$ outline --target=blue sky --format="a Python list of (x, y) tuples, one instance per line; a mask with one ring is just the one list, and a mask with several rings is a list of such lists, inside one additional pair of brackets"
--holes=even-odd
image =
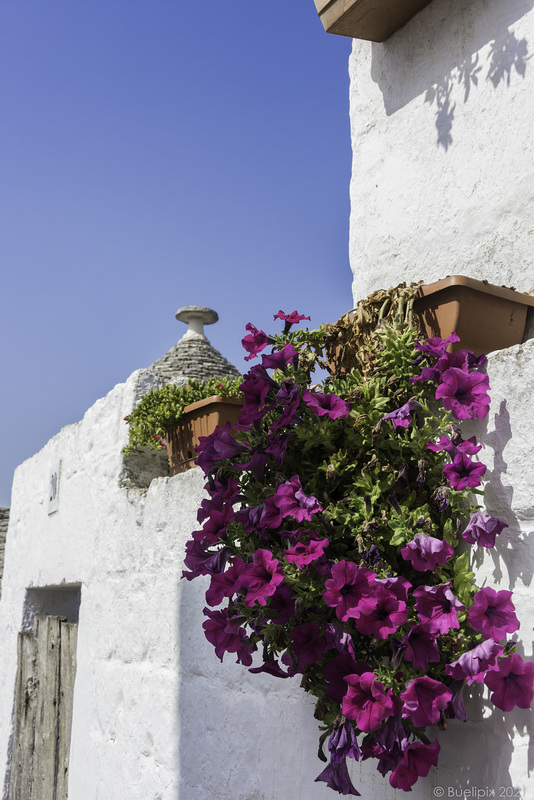
[(0, 312), (3, 390), (1, 395), (0, 506), (9, 505), (13, 470), (65, 425), (77, 421), (94, 402), (136, 369), (149, 365), (177, 341), (186, 328), (173, 317), (178, 307), (192, 303), (217, 309), (221, 321), (207, 331), (212, 344), (241, 369), (246, 369), (240, 344), (247, 321), (272, 331), (272, 313), (296, 309), (312, 317), (311, 325), (334, 320), (351, 306), (351, 276), (348, 260), (349, 185), (351, 162), (348, 104), (348, 62), (351, 40), (325, 34), (311, 0), (90, 0), (4, 0), (0, 5), (0, 258), (2, 285)]

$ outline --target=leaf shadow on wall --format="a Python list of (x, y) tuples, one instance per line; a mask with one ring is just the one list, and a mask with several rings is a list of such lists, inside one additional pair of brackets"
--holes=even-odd
[[(467, 103), (484, 81), (490, 81), (495, 89), (502, 84), (509, 87), (516, 76), (524, 77), (530, 57), (528, 41), (515, 35), (510, 27), (534, 8), (534, 0), (509, 0), (504, 4), (499, 0), (475, 0), (460, 7), (455, 0), (435, 0), (404, 28), (384, 43), (372, 45), (371, 77), (382, 93), (385, 112), (390, 117), (418, 97), (424, 97), (424, 102), (436, 106), (437, 146), (447, 150), (453, 142), (452, 130), (458, 103), (454, 98), (457, 89), (463, 87), (463, 104)], [(490, 43), (488, 57), (481, 57), (481, 52)]]
[[(531, 586), (534, 575), (534, 532), (525, 530), (525, 524), (521, 525), (513, 509), (514, 487), (502, 480), (508, 471), (508, 465), (504, 458), (504, 451), (508, 442), (512, 439), (513, 433), (506, 401), (502, 400), (494, 416), (493, 429), (490, 433), (482, 432), (482, 423), (478, 423), (477, 437), (488, 447), (494, 451), (493, 468), (487, 470), (485, 477), (485, 505), (487, 512), (505, 521), (509, 527), (504, 530), (497, 539), (495, 547), (491, 549), (479, 548), (473, 550), (473, 563), (476, 568), (480, 568), (489, 557), (493, 562), (492, 580), (503, 589), (515, 590), (519, 581), (524, 587)], [(488, 422), (486, 417), (484, 427), (487, 432)]]
[[(453, 143), (452, 130), (456, 105), (452, 100), (453, 89), (457, 85), (464, 85), (464, 104), (468, 102), (472, 87), (479, 88), (479, 78), (484, 78), (484, 69), (480, 62), (480, 56), (478, 52), (475, 56), (470, 56), (449, 75), (445, 76), (426, 91), (425, 102), (436, 106), (437, 145), (447, 149)], [(526, 76), (527, 61), (533, 56), (528, 54), (528, 41), (524, 38), (519, 40), (513, 32), (507, 30), (507, 34), (495, 40), (491, 44), (486, 81), (490, 81), (496, 89), (503, 81), (508, 88), (511, 84), (512, 75), (516, 73), (522, 77)]]

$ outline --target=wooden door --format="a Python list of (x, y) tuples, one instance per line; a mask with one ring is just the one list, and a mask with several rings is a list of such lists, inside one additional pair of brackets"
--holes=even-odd
[(77, 623), (68, 623), (64, 618), (56, 616), (36, 617), (34, 631), (18, 633), (18, 666), (15, 705), (15, 725), (8, 800), (63, 800), (68, 797), (68, 771), (72, 714), (73, 693), (76, 665)]

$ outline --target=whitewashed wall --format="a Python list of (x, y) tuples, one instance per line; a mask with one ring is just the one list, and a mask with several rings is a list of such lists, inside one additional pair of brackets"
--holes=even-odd
[(351, 193), (350, 251), (355, 301), (376, 289), (398, 284), (402, 280), (427, 282), (458, 273), (527, 291), (534, 288), (533, 246), (534, 238), (534, 149), (531, 144), (534, 110), (534, 0), (435, 0), (385, 43), (354, 42), (350, 65), (350, 99), (353, 158)]
[[(318, 731), (313, 715), (313, 700), (301, 692), (298, 679), (282, 681), (273, 677), (253, 675), (227, 655), (222, 665), (202, 633), (203, 581), (179, 582), (185, 542), (196, 525), (196, 509), (204, 494), (199, 469), (175, 477), (154, 479), (147, 490), (122, 488), (122, 450), (126, 443), (124, 417), (132, 408), (141, 372), (91, 407), (82, 421), (61, 431), (43, 450), (16, 469), (0, 615), (0, 786), (8, 763), (16, 666), (16, 639), (22, 627), (26, 588), (81, 584), (81, 595), (68, 800), (331, 800), (335, 796), (325, 785), (312, 782), (323, 767), (316, 756)], [(486, 444), (483, 455), (491, 470), (488, 510), (508, 520), (511, 529), (500, 536), (497, 549), (480, 562), (480, 575), (499, 588), (513, 588), (517, 596), (522, 654), (531, 658), (534, 602), (529, 588), (534, 570), (534, 479), (530, 455), (534, 448), (533, 428), (524, 412), (524, 392), (534, 396), (534, 341), (490, 356), (493, 407), (489, 419), (476, 424), (476, 432)], [(455, 735), (441, 734), (440, 768), (414, 786), (413, 800), (428, 800), (437, 786), (456, 791), (472, 786), (504, 787), (526, 800), (534, 795), (529, 760), (530, 712), (520, 711), (507, 715), (490, 710), (478, 689), (468, 704), (471, 723), (450, 723)], [(376, 771), (374, 762), (352, 765), (353, 780), (366, 800), (391, 800), (399, 796)], [(59, 511), (49, 516), (47, 501), (49, 470), (61, 458)]]

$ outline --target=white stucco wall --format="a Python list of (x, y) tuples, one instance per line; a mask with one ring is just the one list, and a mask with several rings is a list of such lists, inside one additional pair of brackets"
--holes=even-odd
[[(81, 584), (69, 791), (69, 800), (333, 800), (333, 793), (325, 785), (312, 782), (323, 768), (316, 756), (319, 730), (313, 716), (313, 700), (300, 690), (298, 678), (282, 681), (270, 676), (253, 675), (227, 655), (222, 665), (202, 634), (204, 579), (179, 582), (185, 543), (196, 526), (196, 509), (204, 493), (199, 469), (171, 478), (154, 479), (147, 490), (121, 488), (122, 450), (127, 441), (123, 418), (134, 404), (138, 373), (91, 408), (80, 423), (66, 428), (16, 471), (0, 615), (0, 787), (9, 758), (18, 632), (22, 627), (26, 588)], [(521, 654), (531, 658), (534, 609), (531, 587), (534, 564), (534, 472), (530, 455), (534, 448), (533, 424), (525, 410), (524, 397), (534, 394), (534, 346), (532, 342), (490, 355), (489, 368), (493, 405), (489, 419), (475, 424), (474, 431), (486, 445), (482, 454), (491, 471), (488, 508), (511, 524), (494, 551), (475, 555), (480, 577), (496, 587), (514, 589), (520, 621)], [(452, 721), (448, 732), (439, 736), (442, 746), (439, 769), (413, 787), (413, 800), (429, 800), (437, 786), (460, 792), (474, 786), (504, 787), (525, 800), (534, 795), (529, 739), (532, 723), (530, 712), (518, 711), (505, 715), (488, 707), (486, 694), (476, 689), (467, 705), (470, 721), (465, 725)], [(366, 800), (390, 800), (399, 796), (376, 771), (374, 762), (352, 765), (353, 780)], [(49, 516), (46, 502), (50, 467), (60, 458), (61, 464), (59, 511)]]
[(351, 195), (350, 252), (355, 302), (376, 289), (398, 284), (401, 280), (429, 282), (450, 275), (460, 274), (529, 291), (534, 287), (532, 248), (534, 237), (534, 149), (531, 144), (534, 109), (534, 0), (435, 0), (385, 43), (354, 42), (350, 64), (350, 106), (353, 154)]

